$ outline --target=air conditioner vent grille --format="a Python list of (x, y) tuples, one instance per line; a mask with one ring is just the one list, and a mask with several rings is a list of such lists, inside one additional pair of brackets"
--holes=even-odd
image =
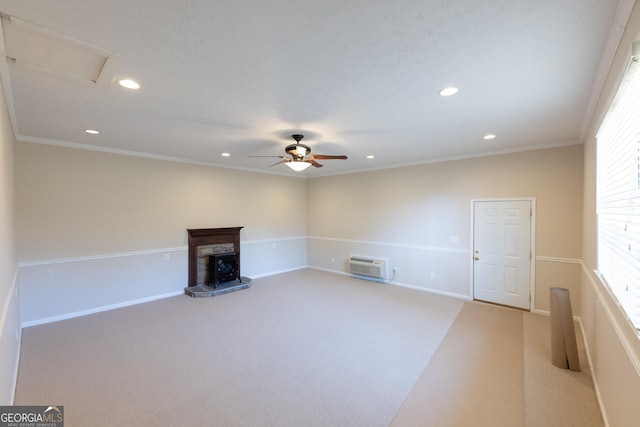
[(375, 260), (371, 259), (367, 259), (363, 258), (352, 257), (351, 260), (356, 262), (369, 263), (374, 263)]
[(360, 256), (350, 256), (348, 264), (349, 273), (357, 275), (367, 276), (375, 278), (382, 279), (387, 276), (387, 265), (386, 260), (382, 259), (367, 258)]

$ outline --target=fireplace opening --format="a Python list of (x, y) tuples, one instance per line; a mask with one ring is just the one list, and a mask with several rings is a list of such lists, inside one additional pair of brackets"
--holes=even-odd
[(188, 229), (188, 285), (185, 289), (185, 293), (192, 297), (210, 297), (232, 292), (250, 287), (252, 282), (250, 278), (241, 276), (240, 253), (240, 230), (244, 227), (229, 227), (225, 228)]
[(215, 254), (209, 255), (209, 260), (208, 264), (209, 272), (209, 286), (211, 286), (215, 289), (217, 289), (219, 284), (222, 283), (236, 280), (241, 281), (239, 269), (239, 253), (223, 253), (221, 254)]

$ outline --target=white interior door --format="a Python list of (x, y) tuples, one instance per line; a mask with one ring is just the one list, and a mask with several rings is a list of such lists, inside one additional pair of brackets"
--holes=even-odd
[(530, 310), (531, 278), (531, 231), (532, 211), (531, 200), (502, 200), (498, 201), (474, 201), (474, 220), (473, 287), (474, 299)]

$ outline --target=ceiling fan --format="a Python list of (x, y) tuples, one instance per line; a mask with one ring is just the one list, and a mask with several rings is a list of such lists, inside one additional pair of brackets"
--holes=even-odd
[(290, 136), (297, 142), (295, 144), (291, 144), (286, 147), (285, 152), (290, 156), (248, 156), (251, 157), (276, 157), (284, 159), (270, 166), (274, 166), (279, 164), (284, 163), (292, 169), (296, 171), (301, 171), (312, 165), (315, 167), (320, 167), (324, 166), (315, 160), (347, 159), (347, 155), (326, 155), (318, 154), (310, 155), (311, 149), (309, 146), (299, 143), (305, 136), (301, 134), (294, 134)]

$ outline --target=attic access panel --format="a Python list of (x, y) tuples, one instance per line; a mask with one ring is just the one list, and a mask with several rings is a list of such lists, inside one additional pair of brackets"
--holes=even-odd
[(73, 39), (38, 26), (9, 15), (2, 14), (2, 29), (5, 54), (8, 60), (13, 61), (17, 65), (95, 85), (105, 84), (113, 79), (116, 70), (122, 61), (121, 57), (107, 51)]

